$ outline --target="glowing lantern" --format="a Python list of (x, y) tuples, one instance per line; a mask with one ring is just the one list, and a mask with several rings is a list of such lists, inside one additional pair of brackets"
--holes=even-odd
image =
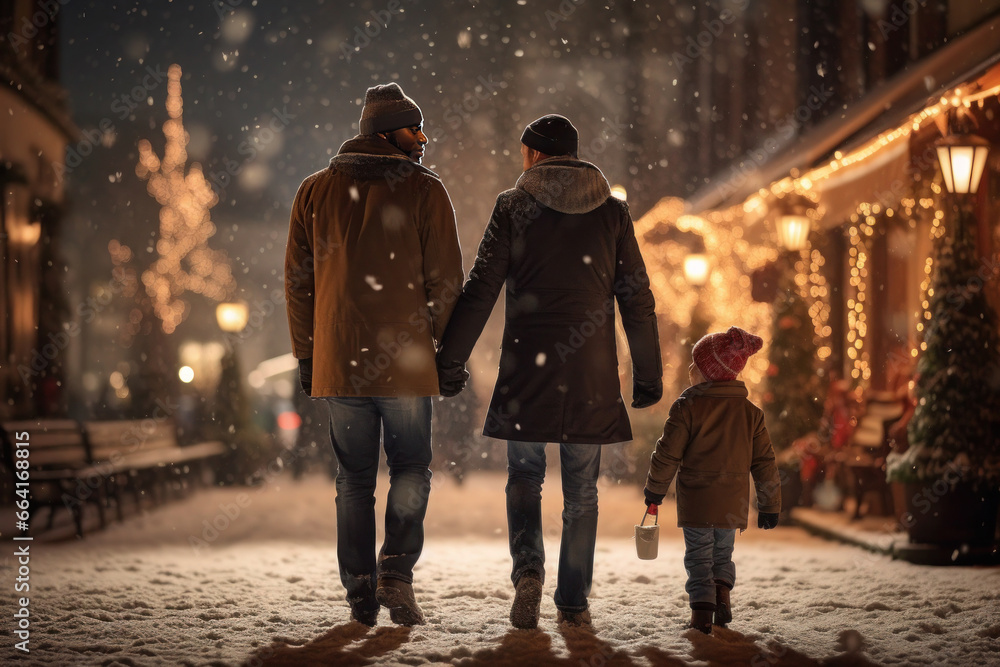
[(690, 285), (698, 287), (705, 285), (708, 279), (710, 271), (710, 264), (707, 256), (703, 254), (695, 254), (687, 255), (684, 260), (683, 269), (685, 278)]
[(967, 194), (976, 193), (985, 167), (990, 145), (986, 139), (975, 135), (951, 135), (938, 140), (935, 145), (945, 184), (949, 193)]
[(809, 217), (805, 215), (794, 214), (792, 215), (784, 215), (779, 218), (777, 225), (777, 229), (778, 241), (783, 248), (790, 251), (801, 251), (806, 247), (811, 226), (811, 222)]

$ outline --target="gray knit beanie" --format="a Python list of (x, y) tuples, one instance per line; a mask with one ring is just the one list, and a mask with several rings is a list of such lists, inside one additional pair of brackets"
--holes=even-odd
[(394, 83), (370, 87), (366, 92), (359, 128), (360, 134), (365, 135), (387, 132), (402, 128), (421, 124), (423, 119), (420, 109), (413, 100), (405, 95), (399, 85)]

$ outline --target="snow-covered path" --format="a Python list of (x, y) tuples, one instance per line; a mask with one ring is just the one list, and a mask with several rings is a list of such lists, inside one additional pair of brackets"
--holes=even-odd
[[(746, 532), (737, 541), (738, 584), (733, 594), (735, 622), (709, 637), (683, 628), (688, 617), (679, 530), (664, 526), (657, 561), (638, 561), (629, 535), (643, 508), (638, 489), (602, 485), (600, 530), (592, 598), (593, 632), (558, 628), (551, 596), (556, 579), (550, 570), (539, 631), (514, 631), (506, 620), (512, 593), (508, 575), (502, 475), (480, 473), (460, 487), (438, 475), (431, 498), (425, 551), (415, 573), (415, 588), (429, 624), (411, 629), (393, 626), (384, 612), (375, 630), (350, 622), (335, 561), (332, 483), (318, 476), (297, 484), (279, 475), (259, 489), (212, 489), (89, 536), (82, 542), (32, 544), (31, 654), (18, 654), (11, 647), (10, 614), (6, 612), (0, 661), (19, 657), (24, 664), (171, 665), (291, 664), (628, 665), (747, 664), (758, 665), (863, 664), (987, 665), (1000, 663), (1000, 568), (927, 569), (813, 538), (796, 528)], [(544, 492), (546, 532), (556, 537), (559, 529), (558, 475), (551, 475)], [(8, 559), (2, 572), (4, 609), (14, 608), (12, 561)], [(557, 541), (547, 543), (550, 566), (556, 562)], [(205, 532), (205, 520), (224, 529)], [(205, 540), (194, 548), (191, 536)]]

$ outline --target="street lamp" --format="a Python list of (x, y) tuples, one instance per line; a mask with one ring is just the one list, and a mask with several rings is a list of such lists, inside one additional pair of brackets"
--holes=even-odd
[(695, 287), (700, 287), (705, 285), (708, 279), (711, 269), (708, 257), (704, 254), (698, 253), (694, 253), (686, 256), (684, 260), (683, 269), (685, 278), (688, 283)]
[(248, 305), (244, 302), (225, 302), (218, 305), (216, 311), (217, 322), (220, 328), (227, 333), (238, 333), (244, 329), (248, 320)]
[(990, 146), (989, 141), (979, 136), (961, 134), (947, 136), (937, 141), (935, 145), (946, 188), (949, 193), (962, 194), (976, 194), (985, 167)]
[(806, 215), (796, 213), (783, 215), (777, 221), (777, 234), (779, 243), (786, 251), (799, 252), (806, 247), (811, 227), (811, 219)]

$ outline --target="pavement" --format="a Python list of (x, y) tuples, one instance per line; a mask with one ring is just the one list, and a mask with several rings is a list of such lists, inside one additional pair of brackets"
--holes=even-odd
[(853, 511), (846, 507), (839, 511), (826, 511), (810, 507), (795, 507), (789, 512), (793, 522), (814, 535), (856, 546), (896, 559), (923, 565), (1000, 565), (1000, 548), (995, 544), (991, 547), (971, 547), (967, 545), (933, 545), (912, 543), (904, 526), (893, 516), (864, 516), (859, 519), (853, 519)]

